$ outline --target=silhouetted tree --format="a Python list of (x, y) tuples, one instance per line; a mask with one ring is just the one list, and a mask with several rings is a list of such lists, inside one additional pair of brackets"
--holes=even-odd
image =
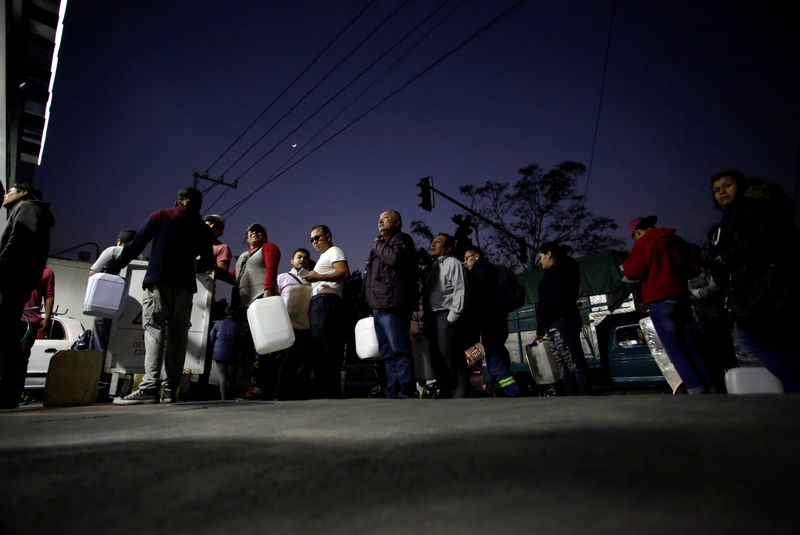
[(571, 246), (575, 254), (585, 254), (621, 246), (622, 241), (607, 234), (618, 227), (612, 219), (594, 215), (585, 208), (583, 197), (576, 192), (577, 181), (586, 171), (585, 165), (577, 162), (564, 161), (546, 173), (537, 165), (531, 165), (519, 170), (521, 177), (515, 184), (487, 181), (484, 186), (466, 185), (460, 187), (460, 192), (469, 199), (470, 208), (488, 219), (501, 225), (516, 237), (522, 238), (533, 247), (524, 262), (519, 259), (518, 252), (519, 242), (476, 218), (472, 219), (476, 243), (492, 258), (510, 266), (512, 258), (525, 270), (534, 269), (538, 264), (537, 248), (545, 241), (557, 241)]

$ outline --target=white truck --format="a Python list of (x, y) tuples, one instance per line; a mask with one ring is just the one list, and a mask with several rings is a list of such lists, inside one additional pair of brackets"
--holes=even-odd
[[(128, 293), (121, 317), (113, 319), (107, 354), (104, 363), (104, 372), (111, 375), (110, 396), (123, 394), (131, 388), (134, 374), (144, 373), (144, 337), (142, 325), (142, 283), (148, 262), (135, 260), (119, 274), (127, 279)], [(55, 273), (56, 295), (55, 299), (56, 313), (77, 320), (84, 328), (91, 329), (95, 318), (83, 314), (83, 305), (91, 264), (82, 262), (50, 258), (47, 264)], [(200, 272), (197, 276), (197, 291), (194, 295), (184, 374), (189, 379), (194, 379), (206, 373), (206, 349), (209, 332), (213, 285), (213, 275)]]

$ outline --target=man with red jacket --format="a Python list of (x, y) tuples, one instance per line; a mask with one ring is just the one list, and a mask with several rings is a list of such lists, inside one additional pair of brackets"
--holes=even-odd
[(712, 379), (707, 366), (700, 352), (693, 328), (693, 318), (689, 300), (688, 280), (699, 272), (699, 262), (688, 244), (671, 229), (654, 227), (657, 220), (656, 216), (635, 218), (629, 225), (629, 233), (635, 241), (632, 251), (623, 264), (624, 275), (628, 279), (642, 282), (642, 302), (648, 306), (653, 325), (670, 359), (689, 393), (702, 393), (714, 391)]

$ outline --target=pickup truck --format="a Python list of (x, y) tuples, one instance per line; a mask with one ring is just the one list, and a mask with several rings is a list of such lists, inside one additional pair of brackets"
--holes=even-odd
[[(623, 312), (608, 315), (596, 324), (586, 316), (582, 334), (582, 340), (592, 384), (594, 390), (662, 389), (667, 392), (669, 387), (653, 357), (648, 347), (638, 321), (647, 315), (636, 312)], [(535, 309), (533, 305), (527, 305), (509, 315), (509, 338), (506, 345), (511, 356), (511, 370), (517, 381), (527, 390), (538, 395), (541, 391), (534, 386), (525, 356), (525, 346), (533, 342), (536, 328)]]

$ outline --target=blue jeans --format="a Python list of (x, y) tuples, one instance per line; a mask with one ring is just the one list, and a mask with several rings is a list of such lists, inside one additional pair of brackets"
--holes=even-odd
[(761, 330), (744, 328), (737, 323), (735, 327), (736, 339), (741, 347), (756, 358), (774, 375), (781, 381), (786, 393), (800, 392), (800, 360), (784, 342), (788, 331), (777, 332), (781, 329), (774, 330), (765, 328)]
[(375, 330), (381, 353), (385, 363), (387, 380), (386, 393), (386, 398), (409, 398), (414, 397), (415, 383), (410, 334), (410, 313), (394, 309), (374, 309), (373, 314)]
[(706, 363), (702, 357), (693, 327), (693, 318), (688, 300), (684, 299), (668, 299), (647, 304), (653, 324), (670, 360), (681, 378), (689, 393), (697, 393), (713, 391), (713, 381)]
[(342, 315), (341, 298), (335, 294), (329, 293), (316, 296), (309, 303), (309, 314), (311, 345), (312, 365), (315, 378), (317, 395), (326, 398), (340, 398), (342, 394), (341, 389), (341, 370), (344, 359), (344, 341), (343, 334), (344, 324)]

